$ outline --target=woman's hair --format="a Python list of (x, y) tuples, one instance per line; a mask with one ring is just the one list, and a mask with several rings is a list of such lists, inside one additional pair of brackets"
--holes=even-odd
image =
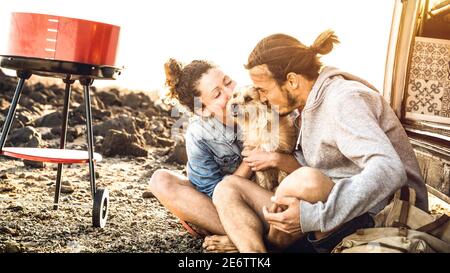
[(183, 67), (179, 62), (172, 58), (171, 58), (164, 65), (166, 77), (166, 85), (169, 89), (168, 97), (178, 100), (183, 105), (189, 108), (194, 113), (194, 101), (195, 97), (199, 97), (201, 93), (198, 89), (198, 82), (200, 78), (212, 68), (216, 66), (206, 61), (200, 60), (195, 60)]
[(303, 75), (308, 79), (312, 80), (318, 77), (320, 69), (322, 65), (318, 54), (324, 55), (329, 53), (333, 48), (334, 44), (338, 44), (339, 41), (333, 30), (326, 30), (318, 36), (311, 47), (306, 46), (293, 37), (283, 34), (277, 34), (271, 35), (263, 39), (258, 43), (249, 56), (248, 62), (245, 66), (246, 69), (250, 69), (256, 66), (266, 64), (269, 70), (274, 78), (280, 86), (285, 83), (287, 74), (292, 72)]

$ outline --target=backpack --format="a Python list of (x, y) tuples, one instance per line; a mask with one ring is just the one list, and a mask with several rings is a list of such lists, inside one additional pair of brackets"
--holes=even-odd
[(415, 191), (405, 186), (396, 192), (391, 202), (381, 211), (374, 218), (375, 224), (375, 228), (359, 229), (357, 232), (346, 237), (333, 249), (332, 253), (433, 253), (437, 252), (450, 253), (450, 217), (445, 214), (441, 215), (432, 215), (414, 206), (415, 202)]

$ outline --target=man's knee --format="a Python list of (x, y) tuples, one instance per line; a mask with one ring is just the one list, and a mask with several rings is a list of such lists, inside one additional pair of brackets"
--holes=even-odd
[(150, 189), (154, 195), (159, 194), (170, 191), (173, 186), (173, 176), (168, 170), (160, 169), (154, 172), (151, 178), (149, 183)]
[(314, 169), (309, 167), (301, 167), (290, 174), (281, 182), (279, 186), (278, 191), (283, 191), (298, 190), (299, 188), (303, 188), (307, 189), (312, 190), (318, 186), (318, 183), (313, 179)]
[(237, 188), (239, 177), (232, 175), (228, 175), (230, 176), (227, 176), (219, 183), (216, 186), (213, 193), (212, 200), (215, 205), (219, 205), (223, 202), (230, 198), (230, 197), (238, 192), (238, 186)]
[(308, 167), (303, 167), (298, 169), (285, 178), (281, 183), (278, 189), (276, 194), (280, 196), (291, 196), (299, 198), (306, 201), (323, 201), (326, 199), (334, 184), (329, 177), (325, 175), (319, 170), (314, 168)]

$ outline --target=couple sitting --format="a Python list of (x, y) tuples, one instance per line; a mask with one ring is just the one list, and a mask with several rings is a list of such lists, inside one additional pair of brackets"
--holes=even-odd
[[(156, 170), (150, 181), (151, 190), (163, 205), (182, 220), (192, 223), (214, 235), (206, 237), (203, 246), (208, 251), (221, 251), (258, 252), (295, 250), (309, 252), (329, 252), (346, 236), (361, 228), (373, 227), (374, 223), (372, 216), (386, 206), (393, 193), (404, 185), (412, 187), (417, 193), (417, 206), (427, 212), (427, 193), (413, 149), (399, 120), (389, 105), (370, 84), (359, 78), (331, 67), (323, 67), (318, 56), (329, 53), (338, 40), (332, 31), (326, 31), (317, 38), (312, 46), (307, 47), (291, 36), (280, 34), (268, 36), (259, 42), (249, 56), (246, 67), (262, 101), (277, 108), (280, 116), (288, 115), (298, 109), (300, 130), (294, 154), (267, 152), (256, 149), (242, 155), (243, 145), (232, 126), (227, 126), (226, 109), (236, 83), (216, 66), (204, 61), (194, 61), (183, 67), (173, 59), (166, 64), (167, 83), (172, 96), (196, 114), (187, 128), (186, 141), (188, 160), (186, 177), (167, 170)], [(253, 172), (276, 168), (288, 174), (273, 193), (250, 180)], [(199, 107), (195, 107), (198, 97), (201, 103)]]

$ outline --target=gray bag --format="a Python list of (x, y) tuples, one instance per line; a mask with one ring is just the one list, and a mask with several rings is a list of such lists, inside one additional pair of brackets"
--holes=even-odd
[(397, 253), (424, 253), (437, 252), (450, 253), (450, 218), (446, 214), (434, 216), (429, 214), (414, 206), (415, 202), (415, 194), (414, 190), (407, 187), (404, 187), (396, 193), (391, 203), (375, 216), (375, 228), (361, 229), (354, 233), (344, 238), (341, 243), (334, 248), (333, 253)]

